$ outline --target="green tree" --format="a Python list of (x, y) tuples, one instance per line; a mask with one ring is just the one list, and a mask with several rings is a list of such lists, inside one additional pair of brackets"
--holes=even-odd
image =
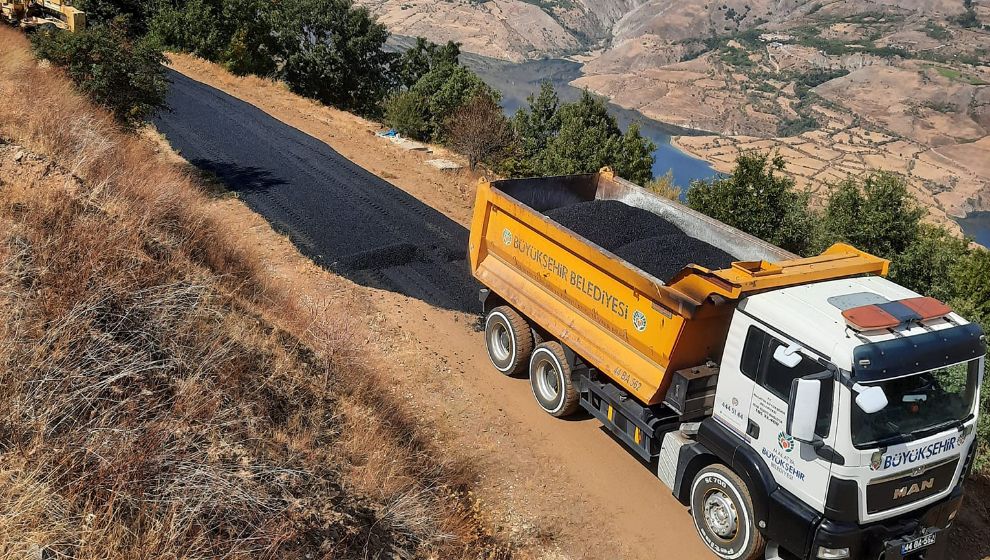
[(223, 0), (189, 0), (179, 5), (162, 5), (155, 13), (148, 23), (149, 33), (170, 49), (185, 51), (209, 60), (218, 61), (228, 49), (233, 33), (225, 14)]
[(444, 142), (445, 121), (460, 107), (472, 98), (483, 95), (491, 98), (497, 103), (500, 98), (500, 94), (487, 85), (471, 70), (459, 64), (447, 64), (438, 65), (424, 75), (409, 89), (409, 93), (416, 95), (425, 101), (423, 114), (425, 119), (427, 132), (420, 139)]
[(652, 167), (655, 161), (654, 153), (656, 146), (652, 141), (644, 139), (640, 133), (640, 124), (632, 123), (620, 139), (618, 149), (616, 150), (614, 168), (619, 175), (641, 185), (647, 184), (653, 177)]
[(953, 273), (961, 259), (965, 257), (968, 251), (967, 242), (954, 236), (944, 228), (930, 224), (921, 224), (914, 239), (910, 240), (905, 249), (892, 260), (890, 272), (890, 279), (917, 292), (934, 297), (943, 301), (948, 301), (953, 298), (957, 288), (954, 284)]
[(809, 193), (795, 190), (794, 180), (783, 174), (784, 160), (779, 155), (751, 152), (742, 154), (736, 159), (736, 167), (731, 175), (707, 181), (693, 181), (687, 193), (687, 202), (692, 208), (748, 233), (799, 254), (806, 252), (814, 223), (814, 217), (808, 209)]
[(129, 127), (136, 126), (164, 107), (168, 86), (164, 66), (165, 58), (160, 47), (153, 41), (146, 39), (133, 40), (122, 26), (97, 26), (77, 33), (57, 32), (39, 32), (31, 37), (37, 56), (63, 68), (79, 89), (96, 102), (111, 111), (122, 124)]
[(426, 113), (426, 101), (420, 94), (410, 91), (395, 93), (386, 101), (384, 121), (387, 126), (393, 128), (404, 136), (417, 139), (427, 139), (430, 131), (427, 121), (428, 117)]
[(990, 332), (990, 251), (980, 248), (971, 249), (961, 258), (956, 261), (950, 272), (954, 295), (951, 299), (954, 308), (960, 313), (971, 319), (982, 323), (986, 332)]
[(557, 175), (594, 172), (605, 166), (610, 166), (621, 176), (639, 184), (644, 184), (652, 178), (653, 153), (655, 146), (651, 141), (642, 137), (637, 126), (631, 126), (626, 135), (622, 133), (615, 118), (609, 113), (604, 99), (593, 95), (585, 89), (577, 102), (561, 104), (558, 112), (559, 128), (548, 140), (545, 150), (536, 158), (535, 167), (543, 175)]
[(271, 29), (275, 56), (280, 66), (279, 76), (287, 83), (293, 92), (313, 98), (329, 105), (366, 114), (377, 114), (391, 87), (386, 72), (396, 55), (382, 49), (389, 34), (383, 25), (374, 20), (366, 8), (354, 6), (352, 0), (296, 0), (282, 3), (270, 13)]
[(228, 25), (231, 30), (230, 39), (221, 61), (231, 72), (240, 75), (253, 74), (266, 77), (272, 77), (276, 75), (278, 67), (272, 30), (272, 12), (276, 6), (269, 0), (223, 0), (223, 17), (228, 21)]
[(560, 101), (551, 81), (542, 81), (539, 93), (527, 96), (528, 108), (520, 108), (513, 117), (513, 127), (519, 142), (519, 155), (511, 163), (506, 172), (512, 176), (535, 175), (544, 167), (541, 160), (550, 142), (560, 129), (560, 118), (559, 113)]
[(439, 45), (431, 42), (422, 37), (417, 37), (415, 45), (403, 52), (393, 66), (396, 77), (399, 86), (407, 89), (412, 87), (425, 75), (435, 68), (445, 65), (457, 65), (460, 53), (460, 44), (450, 41), (444, 45)]
[(86, 13), (87, 21), (90, 26), (108, 25), (116, 21), (119, 25), (123, 25), (131, 36), (141, 36), (147, 31), (147, 22), (159, 2), (142, 0), (77, 0), (74, 6)]
[(817, 244), (819, 249), (838, 241), (843, 241), (884, 258), (892, 258), (904, 252), (918, 236), (921, 220), (926, 210), (918, 205), (908, 191), (906, 182), (901, 176), (886, 172), (872, 172), (861, 180), (850, 178), (839, 184), (828, 197), (818, 236)]

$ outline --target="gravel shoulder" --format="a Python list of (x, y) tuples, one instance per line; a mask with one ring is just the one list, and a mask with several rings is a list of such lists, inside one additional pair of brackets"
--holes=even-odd
[[(660, 551), (686, 560), (712, 558), (695, 537), (689, 514), (660, 483), (650, 469), (616, 443), (593, 419), (553, 420), (536, 407), (527, 381), (500, 376), (489, 364), (475, 314), (393, 286), (375, 285), (343, 270), (340, 275), (314, 264), (299, 241), (276, 232), (253, 208), (251, 195), (218, 196), (214, 212), (242, 233), (243, 243), (264, 252), (274, 275), (291, 286), (297, 297), (314, 305), (346, 306), (366, 329), (367, 342), (378, 350), (382, 371), (395, 382), (387, 388), (419, 412), (420, 420), (436, 427), (436, 437), (455, 454), (469, 454), (482, 472), (477, 484), (479, 509), (497, 529), (527, 544), (520, 556), (539, 558), (655, 558)], [(428, 224), (441, 225), (453, 238), (468, 225), (477, 177), (467, 172), (440, 172), (423, 163), (432, 157), (457, 158), (443, 152), (427, 154), (405, 150), (373, 135), (377, 127), (372, 123), (292, 95), (280, 85), (255, 78), (236, 78), (214, 65), (186, 56), (172, 55), (172, 68), (192, 81), (209, 86), (260, 109), (249, 117), (262, 122), (263, 136), (240, 134), (210, 144), (216, 152), (209, 161), (222, 161), (245, 144), (278, 142), (268, 163), (258, 158), (252, 165), (316, 198), (301, 200), (302, 210), (319, 220), (318, 194), (308, 184), (322, 181), (302, 175), (286, 179), (285, 163), (298, 156), (297, 148), (284, 148), (282, 125), (292, 126), (357, 165), (350, 189), (362, 185), (352, 201), (339, 199), (335, 204), (363, 205), (359, 197), (374, 193), (394, 202), (406, 195), (426, 205), (426, 210), (408, 210), (416, 204), (384, 206), (385, 212), (363, 219), (402, 228), (425, 212)], [(402, 230), (395, 241), (421, 245), (417, 232)], [(320, 146), (309, 146), (308, 159), (331, 158)], [(208, 172), (224, 178), (224, 168), (204, 166)], [(193, 101), (209, 101), (211, 97), (193, 96)], [(287, 189), (286, 184), (258, 188)], [(181, 156), (197, 159), (188, 149)]]

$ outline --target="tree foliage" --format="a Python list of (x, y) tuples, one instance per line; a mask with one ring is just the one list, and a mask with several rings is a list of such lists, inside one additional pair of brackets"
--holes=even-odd
[(644, 188), (661, 197), (676, 201), (680, 200), (682, 192), (680, 188), (675, 184), (672, 170), (668, 170), (664, 175), (656, 177), (645, 184)]
[(498, 102), (490, 95), (482, 94), (470, 99), (454, 112), (447, 122), (445, 134), (451, 147), (468, 157), (470, 167), (473, 171), (478, 163), (500, 156), (511, 147), (514, 141), (514, 136), (511, 124), (504, 114)]
[(417, 37), (414, 46), (403, 52), (393, 66), (393, 73), (400, 87), (407, 89), (412, 88), (421, 78), (434, 69), (446, 65), (457, 65), (460, 53), (460, 44), (450, 41), (444, 45), (435, 44), (422, 37)]
[(148, 25), (150, 34), (171, 48), (192, 53), (225, 65), (233, 72), (241, 74), (251, 73), (282, 80), (295, 92), (343, 109), (371, 115), (379, 115), (382, 102), (393, 88), (390, 70), (398, 55), (383, 48), (388, 35), (386, 28), (375, 20), (365, 8), (354, 6), (352, 0), (291, 0), (280, 2), (265, 0), (171, 0), (157, 5)]
[(550, 83), (543, 83), (539, 94), (529, 97), (529, 107), (519, 110), (512, 120), (519, 143), (518, 156), (507, 161), (503, 169), (513, 175), (557, 175), (594, 172), (609, 165), (621, 176), (639, 184), (644, 184), (652, 179), (653, 153), (656, 147), (653, 142), (641, 136), (638, 125), (634, 124), (623, 133), (613, 115), (609, 114), (605, 100), (585, 90), (576, 102), (561, 104)]
[(844, 241), (858, 247), (869, 247), (871, 252), (885, 258), (891, 258), (902, 253), (918, 237), (921, 220), (925, 212), (908, 193), (906, 181), (902, 177), (888, 172), (873, 172), (860, 180), (849, 178), (834, 188), (827, 202), (821, 224), (819, 248), (835, 241)]
[(930, 224), (920, 224), (915, 237), (907, 244), (902, 252), (892, 258), (890, 278), (894, 281), (918, 292), (946, 301), (953, 299), (957, 290), (953, 282), (953, 272), (968, 251), (968, 245), (966, 241), (955, 237), (944, 228)]
[(86, 13), (87, 21), (90, 26), (109, 25), (114, 22), (126, 29), (129, 35), (134, 36), (143, 35), (147, 29), (147, 21), (158, 3), (142, 0), (77, 0), (74, 6)]
[(185, 51), (210, 60), (221, 61), (230, 44), (232, 33), (224, 14), (224, 3), (219, 0), (188, 0), (181, 5), (161, 4), (148, 24), (149, 32), (164, 45)]
[(778, 155), (751, 152), (740, 155), (736, 161), (736, 168), (731, 175), (708, 181), (694, 181), (686, 194), (688, 204), (694, 209), (711, 216), (725, 223), (796, 253), (802, 253), (806, 250), (812, 231), (813, 219), (808, 209), (809, 194), (795, 190), (793, 179), (783, 174), (785, 161)]
[(165, 59), (161, 49), (155, 42), (148, 39), (132, 39), (121, 25), (100, 26), (74, 33), (54, 31), (37, 33), (32, 36), (32, 43), (38, 57), (64, 69), (77, 87), (97, 103), (110, 110), (121, 123), (130, 128), (137, 125), (165, 106), (168, 85), (163, 64)]
[(407, 91), (397, 93), (386, 101), (384, 120), (385, 124), (407, 137), (417, 139), (427, 139), (430, 133), (430, 129), (427, 123), (426, 100), (417, 93)]
[(452, 114), (469, 100), (481, 96), (487, 96), (497, 103), (501, 95), (486, 84), (474, 72), (460, 64), (443, 63), (435, 67), (425, 74), (408, 90), (408, 94), (417, 95), (425, 101), (424, 114), (428, 132), (424, 139), (441, 142), (445, 141), (445, 123)]
[(292, 91), (340, 108), (365, 113), (377, 113), (381, 102), (389, 92), (388, 68), (395, 55), (382, 49), (389, 34), (385, 26), (375, 21), (366, 8), (354, 6), (352, 0), (294, 0), (281, 3), (270, 13), (275, 55), (278, 61), (280, 77), (287, 83)]
[(416, 59), (406, 76), (412, 76), (432, 65), (431, 69), (422, 74), (409, 89), (394, 94), (386, 105), (385, 122), (405, 136), (426, 141), (444, 142), (448, 140), (447, 131), (451, 129), (450, 117), (469, 101), (481, 97), (486, 97), (497, 107), (500, 95), (485, 83), (472, 71), (456, 62), (456, 44), (449, 42), (447, 50), (436, 46), (435, 56), (426, 54), (426, 58), (434, 57), (426, 62), (415, 52), (405, 60), (399, 60), (400, 66)]

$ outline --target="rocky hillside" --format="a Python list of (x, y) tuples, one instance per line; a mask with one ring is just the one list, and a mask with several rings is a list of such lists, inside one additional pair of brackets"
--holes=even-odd
[(680, 145), (727, 171), (739, 150), (774, 148), (785, 150), (800, 184), (816, 190), (863, 169), (884, 168), (908, 176), (918, 196), (934, 209), (935, 218), (954, 227), (948, 218), (990, 208), (990, 158), (985, 157), (990, 138), (990, 0), (567, 0), (460, 2), (425, 0), (365, 0), (397, 34), (461, 41), (466, 51), (514, 61), (574, 54), (583, 61), (582, 76), (573, 83), (609, 97), (613, 102), (654, 119), (719, 135), (685, 138)]
[(461, 43), (465, 51), (503, 60), (516, 61), (562, 56), (599, 48), (611, 42), (613, 26), (640, 3), (636, 0), (490, 0), (486, 1), (464, 0), (358, 0), (359, 4), (365, 5), (397, 35), (422, 36), (436, 42), (456, 41)]

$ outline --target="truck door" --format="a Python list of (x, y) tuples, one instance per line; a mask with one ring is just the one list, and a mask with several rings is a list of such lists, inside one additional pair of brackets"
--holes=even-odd
[(747, 335), (748, 331), (756, 322), (750, 317), (741, 313), (735, 313), (727, 335), (721, 363), (713, 415), (717, 420), (744, 439), (753, 435), (754, 426), (749, 417), (756, 377), (763, 348), (759, 345), (764, 343), (761, 338), (759, 344), (751, 345)]
[(787, 339), (758, 325), (752, 325), (747, 334), (747, 345), (752, 344), (762, 348), (749, 415), (750, 423), (756, 425), (756, 434), (750, 433), (753, 438), (750, 442), (768, 464), (778, 484), (819, 511), (824, 511), (824, 503), (830, 478), (831, 462), (821, 457), (833, 448), (836, 430), (833, 424), (835, 391), (835, 381), (823, 382), (816, 433), (824, 442), (823, 452), (816, 450), (814, 446), (796, 441), (785, 432), (791, 383), (795, 379), (827, 371), (826, 367), (815, 358), (803, 351), (801, 360), (793, 369), (777, 361), (773, 356), (778, 347), (786, 347), (791, 343)]

